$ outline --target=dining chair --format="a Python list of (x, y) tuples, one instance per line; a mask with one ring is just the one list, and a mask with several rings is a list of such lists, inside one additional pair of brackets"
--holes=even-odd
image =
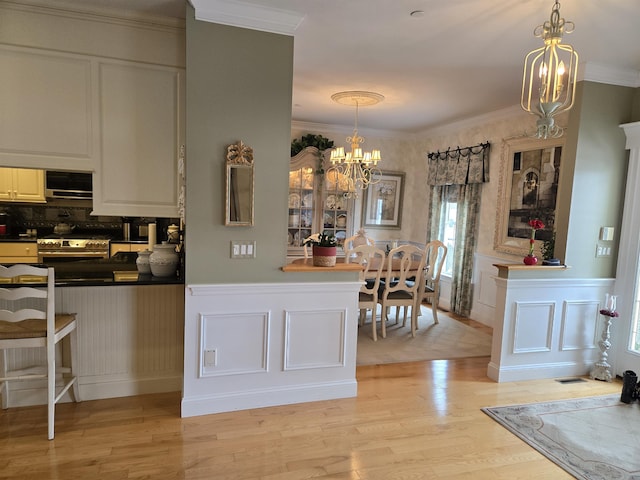
[(382, 250), (371, 245), (359, 245), (345, 252), (346, 263), (359, 263), (363, 268), (360, 274), (360, 278), (362, 285), (359, 292), (358, 305), (360, 311), (359, 320), (361, 326), (363, 326), (367, 310), (371, 310), (372, 334), (373, 341), (377, 341), (377, 316), (378, 294), (382, 270), (385, 266), (385, 252)]
[[(0, 280), (10, 279), (14, 283), (19, 283), (34, 277), (41, 277), (46, 286), (40, 286), (33, 283), (28, 286), (20, 286), (0, 288), (0, 351), (2, 351), (2, 367), (0, 381), (3, 408), (9, 408), (9, 382), (42, 378), (47, 379), (48, 437), (49, 441), (54, 438), (55, 405), (73, 385), (72, 394), (75, 401), (80, 401), (77, 378), (74, 371), (77, 359), (76, 314), (55, 313), (55, 273), (53, 267), (36, 267), (22, 264), (10, 266), (0, 266)], [(9, 368), (7, 350), (12, 349), (46, 347), (46, 364), (19, 368)], [(67, 336), (70, 344), (69, 365), (64, 366), (60, 349), (55, 347)], [(56, 373), (60, 373), (63, 384), (60, 388), (56, 387)]]
[(417, 308), (419, 309), (422, 302), (426, 300), (431, 303), (434, 321), (435, 325), (439, 323), (437, 315), (438, 306), (440, 291), (440, 280), (441, 274), (445, 261), (448, 249), (444, 243), (438, 240), (434, 240), (426, 244), (425, 249), (426, 260), (422, 286), (422, 293), (418, 298)]
[(343, 243), (343, 249), (345, 253), (349, 250), (361, 245), (366, 245), (375, 246), (375, 240), (372, 238), (367, 236), (365, 229), (360, 229), (356, 234), (345, 239)]
[[(386, 268), (383, 272), (386, 281), (379, 288), (379, 295), (378, 302), (381, 306), (382, 317), (381, 322), (381, 337), (386, 338), (386, 325), (388, 308), (396, 305), (396, 320), (399, 312), (399, 307), (411, 308), (411, 334), (415, 336), (419, 306), (417, 302), (421, 294), (421, 279), (426, 259), (424, 250), (414, 245), (402, 245), (389, 251), (386, 261)], [(405, 322), (406, 320), (406, 308), (405, 310)]]

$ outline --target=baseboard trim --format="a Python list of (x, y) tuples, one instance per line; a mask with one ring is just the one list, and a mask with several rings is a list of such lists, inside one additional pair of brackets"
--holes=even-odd
[(210, 395), (187, 398), (183, 398), (181, 405), (181, 417), (188, 417), (249, 409), (336, 399), (341, 398), (351, 398), (357, 396), (357, 383), (354, 379), (346, 381), (290, 386), (280, 388), (262, 389), (249, 392), (245, 391), (220, 395)]
[(583, 376), (588, 374), (593, 367), (593, 363), (581, 363), (569, 362), (550, 364), (535, 364), (511, 366), (499, 366), (493, 362), (489, 362), (487, 370), (487, 376), (497, 382), (506, 382), (556, 378), (574, 376)]

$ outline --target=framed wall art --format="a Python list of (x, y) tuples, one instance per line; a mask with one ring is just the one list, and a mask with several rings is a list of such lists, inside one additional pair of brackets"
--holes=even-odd
[(401, 228), (401, 222), (404, 182), (405, 174), (402, 172), (381, 172), (378, 183), (370, 184), (364, 192), (363, 205), (363, 225), (366, 227), (381, 228)]
[(540, 219), (546, 227), (536, 232), (536, 249), (539, 255), (540, 244), (553, 236), (563, 143), (564, 139), (551, 139), (543, 140), (526, 137), (520, 137), (503, 141), (502, 159), (500, 171), (496, 226), (494, 237), (494, 247), (496, 251), (518, 255), (524, 255), (528, 253), (531, 228), (528, 223), (531, 219)]

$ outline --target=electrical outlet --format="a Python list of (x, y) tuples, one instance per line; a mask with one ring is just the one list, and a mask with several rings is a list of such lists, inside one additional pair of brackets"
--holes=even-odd
[(215, 367), (217, 364), (217, 350), (215, 349), (211, 349), (209, 350), (205, 350), (204, 353), (204, 367)]

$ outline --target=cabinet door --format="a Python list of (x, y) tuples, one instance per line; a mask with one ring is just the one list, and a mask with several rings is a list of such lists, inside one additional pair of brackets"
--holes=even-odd
[(289, 176), (288, 224), (288, 243), (291, 250), (301, 252), (304, 240), (317, 230), (312, 231), (314, 227), (314, 212), (316, 207), (315, 180), (315, 172), (313, 167), (307, 166), (290, 171)]
[(0, 168), (0, 200), (9, 201), (12, 199), (13, 185), (13, 168)]
[(179, 217), (178, 204), (179, 187), (178, 160), (180, 148), (184, 138), (183, 111), (183, 72), (179, 69), (131, 63), (111, 63), (105, 62), (100, 64), (99, 94), (101, 101), (102, 155), (94, 176), (94, 213), (102, 215), (168, 217)]
[(0, 199), (5, 201), (26, 202), (45, 202), (44, 183), (44, 171), (35, 169), (4, 168), (0, 168)]
[(14, 171), (13, 177), (14, 181), (15, 201), (30, 202), (45, 202), (44, 175), (44, 171), (35, 169), (13, 169)]
[(334, 171), (327, 174), (323, 183), (322, 196), (322, 209), (323, 233), (333, 235), (337, 238), (339, 246), (342, 246), (345, 239), (352, 234), (352, 221), (353, 201), (349, 195), (349, 187), (350, 183), (340, 174)]

